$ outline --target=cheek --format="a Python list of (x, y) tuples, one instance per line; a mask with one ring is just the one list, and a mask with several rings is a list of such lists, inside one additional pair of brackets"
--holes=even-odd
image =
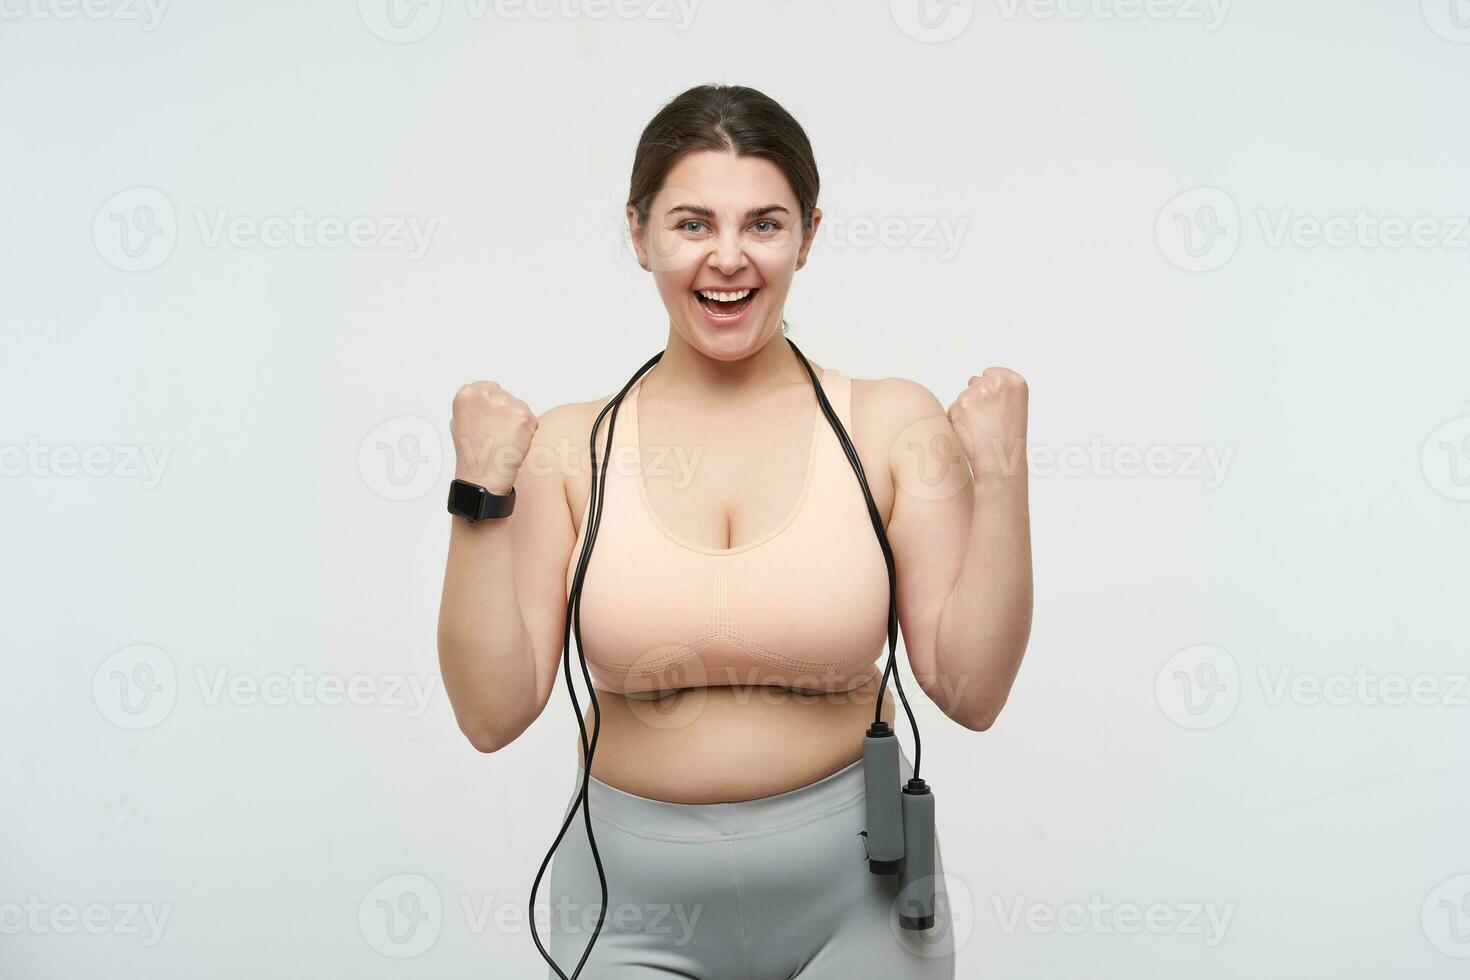
[(779, 289), (790, 284), (794, 275), (797, 253), (795, 249), (775, 248), (759, 253), (753, 253), (752, 257), (761, 279), (768, 288)]
[(800, 251), (800, 239), (793, 237), (783, 237), (776, 240), (764, 242), (752, 247), (749, 253), (758, 268), (771, 277), (785, 276), (789, 277), (794, 270)]
[(681, 235), (657, 231), (645, 237), (644, 244), (654, 271), (668, 273), (675, 273), (688, 270), (695, 266), (699, 258), (698, 251), (693, 242)]

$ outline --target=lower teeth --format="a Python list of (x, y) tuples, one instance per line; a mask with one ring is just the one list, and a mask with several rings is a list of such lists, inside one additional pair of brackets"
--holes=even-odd
[(753, 293), (740, 300), (728, 302), (711, 300), (701, 296), (699, 301), (703, 307), (715, 316), (728, 317), (736, 315), (744, 309), (753, 299)]

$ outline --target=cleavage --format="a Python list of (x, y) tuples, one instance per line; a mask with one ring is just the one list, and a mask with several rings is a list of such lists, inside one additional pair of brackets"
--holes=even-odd
[(817, 406), (807, 385), (807, 405), (791, 410), (797, 399), (774, 394), (761, 405), (736, 412), (709, 412), (656, 401), (652, 412), (644, 413), (640, 395), (637, 424), (646, 503), (664, 532), (682, 544), (705, 550), (737, 550), (780, 533), (795, 518), (807, 475)]

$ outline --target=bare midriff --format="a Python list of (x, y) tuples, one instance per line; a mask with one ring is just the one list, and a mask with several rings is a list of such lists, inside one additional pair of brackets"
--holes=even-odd
[[(864, 734), (874, 718), (874, 706), (882, 675), (880, 670), (868, 683), (845, 692), (807, 693), (776, 686), (714, 686), (684, 689), (659, 700), (639, 700), (598, 689), (601, 723), (591, 775), (615, 788), (647, 798), (680, 803), (734, 802), (787, 792), (829, 775), (862, 758)], [(893, 726), (894, 701), (891, 681), (884, 693), (883, 719)], [(584, 716), (589, 739), (593, 731), (593, 713), (589, 703)], [(579, 763), (586, 765), (579, 738), (575, 743)]]

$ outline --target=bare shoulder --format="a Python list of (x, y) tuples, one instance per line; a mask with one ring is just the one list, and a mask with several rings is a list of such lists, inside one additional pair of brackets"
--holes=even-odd
[[(574, 483), (578, 477), (586, 475), (590, 464), (590, 444), (593, 425), (598, 415), (614, 395), (608, 394), (590, 400), (568, 402), (554, 406), (538, 416), (538, 427), (532, 442), (532, 453), (545, 464), (541, 469), (554, 469), (563, 481)], [(603, 438), (607, 433), (607, 422), (605, 417), (599, 432)]]
[(947, 410), (932, 391), (924, 385), (911, 379), (896, 377), (874, 379), (852, 378), (852, 413), (855, 426), (865, 432), (895, 434), (923, 419), (938, 416), (947, 416)]
[(942, 440), (950, 430), (947, 411), (932, 391), (918, 381), (897, 377), (873, 379), (852, 378), (852, 438), (872, 481), (875, 498), (887, 521), (891, 517), (897, 488), (907, 486), (911, 470), (918, 466), (917, 457), (933, 451), (937, 437)]
[[(959, 502), (969, 499), (963, 493), (972, 476), (946, 407), (927, 386), (909, 379), (894, 377), (853, 382), (853, 426), (862, 434), (853, 440), (867, 446), (873, 459), (887, 462), (882, 471), (890, 477), (894, 489), (905, 491), (908, 498), (929, 501), (948, 500)], [(947, 512), (930, 510), (931, 515)]]
[(604, 396), (593, 400), (568, 402), (554, 406), (540, 415), (537, 435), (553, 439), (568, 438), (579, 438), (585, 440), (589, 435), (595, 417), (611, 396)]

